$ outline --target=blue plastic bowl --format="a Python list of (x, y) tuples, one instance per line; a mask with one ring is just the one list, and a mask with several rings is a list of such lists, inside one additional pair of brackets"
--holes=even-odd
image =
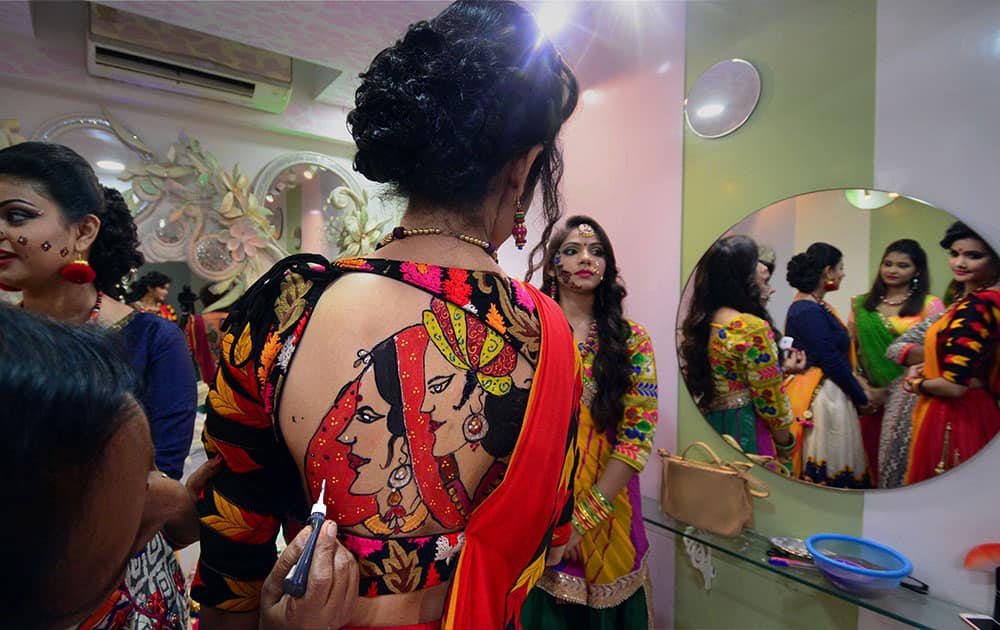
[(912, 572), (912, 564), (905, 556), (886, 546), (868, 539), (833, 533), (823, 533), (810, 536), (806, 541), (806, 547), (812, 555), (815, 564), (831, 584), (848, 592), (864, 596), (878, 596), (899, 586), (902, 579)]

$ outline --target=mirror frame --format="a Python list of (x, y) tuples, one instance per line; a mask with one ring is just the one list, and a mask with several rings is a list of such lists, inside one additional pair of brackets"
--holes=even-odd
[[(786, 476), (761, 465), (750, 455), (735, 447), (732, 442), (716, 431), (698, 406), (689, 388), (684, 373), (683, 359), (681, 355), (681, 344), (683, 336), (683, 322), (687, 312), (681, 311), (686, 305), (684, 299), (687, 294), (695, 272), (710, 247), (721, 238), (731, 232), (733, 228), (759, 212), (786, 201), (807, 195), (824, 192), (842, 192), (846, 190), (859, 190), (866, 189), (871, 191), (892, 192), (872, 185), (834, 187), (803, 191), (774, 200), (745, 214), (738, 220), (718, 234), (707, 246), (683, 281), (679, 297), (674, 330), (674, 348), (678, 371), (683, 388), (678, 390), (678, 394), (687, 396), (698, 415), (700, 421), (715, 435), (722, 439), (731, 450), (742, 459), (786, 480), (808, 487), (841, 493), (861, 494), (874, 491), (883, 492), (903, 491), (927, 482), (931, 482), (935, 477), (925, 479), (915, 484), (884, 488), (877, 487), (858, 489), (836, 487), (817, 484), (790, 476)], [(953, 220), (960, 221), (964, 220), (952, 211), (944, 209), (932, 201), (898, 192), (898, 198), (907, 198), (933, 208), (950, 216)], [(985, 447), (955, 468), (949, 469), (937, 477), (950, 474), (979, 457), (986, 450)], [(1000, 432), (989, 441), (1000, 440)], [(867, 211), (859, 207), (858, 211)]]
[[(155, 152), (145, 144), (138, 135), (106, 114), (74, 113), (55, 117), (45, 121), (35, 130), (30, 139), (43, 142), (57, 142), (59, 133), (79, 129), (94, 129), (110, 133), (129, 149), (138, 155), (139, 161), (145, 164), (152, 164), (156, 162)], [(150, 202), (138, 199), (132, 215), (138, 218), (149, 208)]]

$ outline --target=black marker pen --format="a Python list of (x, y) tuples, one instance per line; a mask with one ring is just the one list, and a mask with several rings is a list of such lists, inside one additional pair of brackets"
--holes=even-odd
[(307, 520), (307, 524), (312, 525), (313, 529), (305, 544), (302, 555), (299, 560), (291, 569), (283, 581), (283, 590), (287, 594), (297, 598), (302, 597), (306, 592), (309, 573), (316, 543), (326, 517), (326, 506), (324, 501), (325, 493), (325, 478), (321, 485), (321, 490), (317, 499)]

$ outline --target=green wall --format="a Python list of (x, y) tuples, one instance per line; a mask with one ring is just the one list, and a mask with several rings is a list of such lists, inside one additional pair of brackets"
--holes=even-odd
[(896, 239), (911, 238), (919, 242), (928, 255), (928, 263), (931, 280), (931, 293), (939, 297), (943, 296), (948, 283), (952, 276), (949, 270), (947, 253), (938, 244), (947, 228), (955, 219), (945, 212), (916, 200), (905, 197), (900, 197), (888, 205), (871, 211), (871, 242), (870, 277), (874, 278), (881, 261), (881, 255), (887, 245)]
[[(750, 213), (780, 199), (819, 189), (872, 186), (874, 163), (875, 56), (875, 0), (732, 0), (691, 2), (687, 5), (686, 44), (686, 93), (701, 73), (720, 60), (741, 57), (754, 64), (762, 77), (761, 100), (748, 122), (731, 135), (713, 140), (698, 138), (685, 127), (682, 244), (682, 279), (686, 279), (702, 253), (720, 234)], [(856, 628), (857, 608), (840, 600), (778, 580), (715, 555), (717, 575), (710, 592), (706, 592), (682, 548), (678, 546), (674, 619), (676, 628)], [(861, 534), (863, 495), (812, 487), (765, 473), (757, 473), (771, 486), (771, 498), (756, 503), (756, 529), (770, 534), (804, 536), (821, 531)], [(678, 446), (702, 439), (731, 458), (736, 456), (701, 418), (681, 383), (678, 410)]]

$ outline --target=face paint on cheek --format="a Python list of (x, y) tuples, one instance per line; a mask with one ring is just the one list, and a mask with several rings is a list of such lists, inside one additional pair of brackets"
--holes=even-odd
[(27, 245), (29, 241), (25, 236), (21, 235), (17, 237), (16, 241), (19, 245), (23, 246)]
[(60, 250), (59, 255), (60, 253), (60, 257), (65, 258), (69, 255), (70, 251), (69, 249), (64, 247)]
[(44, 241), (40, 246), (43, 251), (48, 252), (52, 247), (51, 243), (47, 242), (49, 241)]

